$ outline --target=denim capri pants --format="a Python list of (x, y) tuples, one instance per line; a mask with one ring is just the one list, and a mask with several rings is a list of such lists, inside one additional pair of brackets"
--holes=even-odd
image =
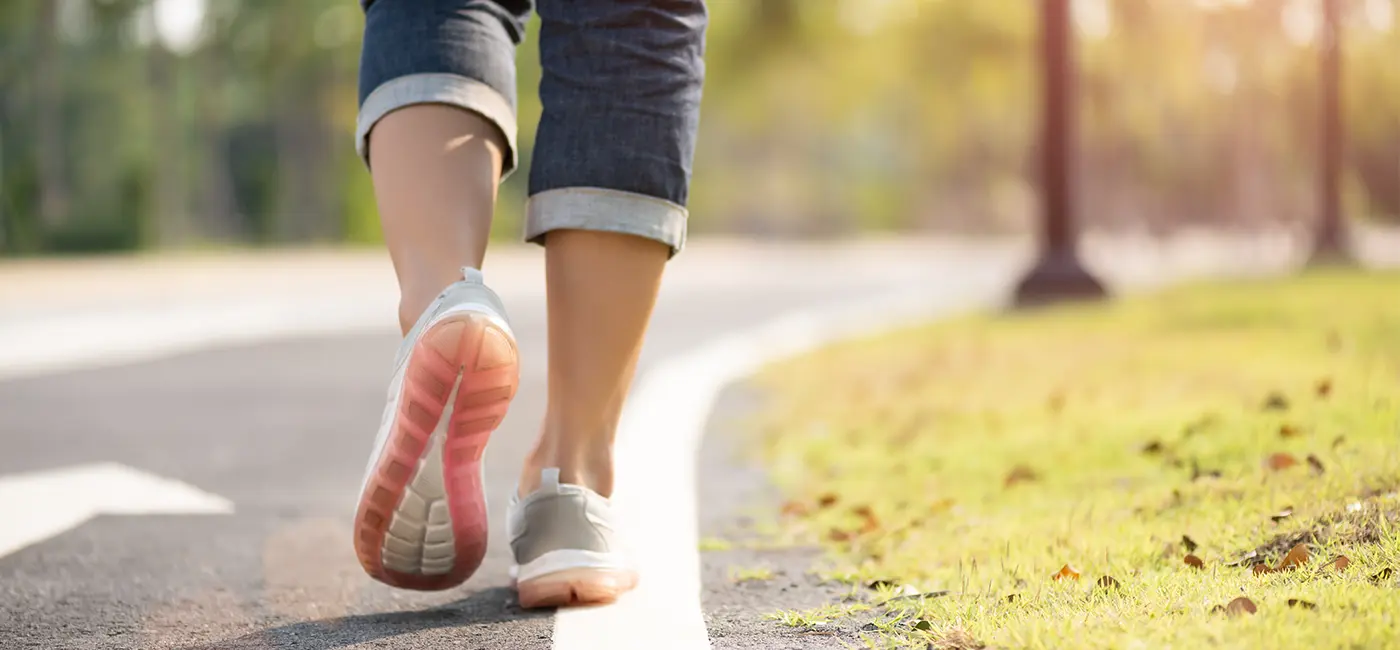
[(664, 242), (675, 255), (685, 244), (688, 194), (704, 75), (704, 33), (708, 16), (704, 0), (458, 0), (361, 0), (366, 19), (359, 78), (359, 111), (356, 136), (357, 151), (368, 163), (369, 134), (380, 119), (399, 108), (420, 104), (450, 104), (480, 115), (498, 127), (506, 143), (504, 174), (509, 175), (518, 163), (515, 49), (522, 41), (531, 11), (538, 11), (541, 21), (539, 44), (543, 75), (539, 90), (543, 108), (529, 177), (525, 240), (541, 244), (552, 229), (578, 229), (624, 233)]

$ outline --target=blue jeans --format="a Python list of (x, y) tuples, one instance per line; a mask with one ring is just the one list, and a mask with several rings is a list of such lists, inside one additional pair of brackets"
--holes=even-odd
[[(704, 73), (703, 53), (707, 11), (703, 0), (538, 0), (542, 77), (539, 92), (543, 107), (530, 174), (525, 237), (539, 244), (554, 229), (581, 229), (625, 233), (660, 241), (677, 253), (685, 242), (688, 194)], [(448, 104), (478, 113), (499, 128), (506, 144), (505, 174), (517, 166), (515, 47), (523, 40), (532, 0), (361, 0), (367, 14), (359, 78), (360, 110), (356, 136), (358, 153), (368, 162), (369, 135), (377, 122), (391, 112), (414, 104)]]

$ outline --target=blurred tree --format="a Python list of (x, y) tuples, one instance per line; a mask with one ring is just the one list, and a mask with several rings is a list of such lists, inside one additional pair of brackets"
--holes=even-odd
[(187, 186), (185, 156), (187, 145), (183, 138), (178, 73), (176, 56), (159, 37), (154, 0), (148, 0), (138, 11), (135, 19), (141, 21), (136, 27), (151, 40), (144, 48), (147, 59), (151, 123), (154, 127), (154, 155), (150, 167), (155, 231), (159, 245), (178, 246), (188, 243), (190, 236), (184, 190)]
[(230, 37), (239, 8), (236, 3), (216, 2), (209, 6), (203, 21), (203, 45), (196, 54), (196, 86), (198, 129), (196, 144), (202, 172), (199, 183), (198, 216), (202, 231), (217, 239), (229, 239), (242, 235), (242, 229), (236, 221), (236, 208), (227, 134), (230, 113), (228, 86), (233, 55)]
[(37, 135), (37, 161), (40, 189), (40, 216), (45, 227), (51, 228), (61, 225), (68, 211), (68, 192), (64, 176), (64, 164), (65, 150), (63, 134), (62, 71), (62, 56), (58, 43), (59, 21), (59, 2), (41, 2), (35, 31), (38, 35), (35, 98)]
[[(352, 148), (361, 10), (348, 0), (3, 0), (0, 11), (0, 252), (13, 253), (215, 243), (371, 242), (380, 237), (369, 178)], [(1024, 231), (1034, 214), (1035, 4), (1022, 0), (714, 0), (708, 42), (708, 77), (692, 202), (692, 229), (778, 235), (831, 235), (871, 229), (941, 229), (965, 232)], [(1081, 218), (1090, 228), (1163, 232), (1184, 226), (1257, 228), (1302, 224), (1316, 218), (1317, 110), (1315, 0), (1074, 0), (1081, 45)], [(1400, 0), (1348, 0), (1344, 105), (1348, 127), (1345, 187), (1348, 214), (1400, 220)], [(519, 53), (521, 169), (503, 185), (495, 234), (517, 237), (538, 113), (536, 21)], [(155, 13), (200, 7), (196, 36), (173, 44)]]

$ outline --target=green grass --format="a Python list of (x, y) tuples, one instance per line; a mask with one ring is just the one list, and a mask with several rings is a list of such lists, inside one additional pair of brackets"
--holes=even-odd
[(729, 540), (713, 537), (706, 537), (699, 540), (698, 548), (702, 552), (717, 552), (730, 550), (734, 548), (734, 543)]
[(730, 567), (729, 572), (730, 581), (738, 583), (743, 582), (765, 582), (773, 579), (775, 575), (771, 568), (764, 566), (758, 566), (756, 567)]
[[(790, 624), (847, 617), (867, 622), (861, 639), (872, 647), (922, 646), (1044, 648), (1376, 648), (1400, 644), (1400, 302), (1400, 275), (1329, 272), (1280, 281), (1187, 287), (1110, 304), (963, 319), (834, 347), (769, 369), (758, 380), (773, 398), (759, 423), (762, 456), (788, 497), (778, 534), (783, 543), (821, 543), (827, 550), (821, 574), (860, 585), (879, 578), (920, 591), (949, 590), (946, 596), (885, 602), (893, 587), (866, 591), (865, 609), (837, 603), (820, 611), (776, 614)], [(1275, 563), (1298, 541), (1309, 545), (1313, 559), (1297, 571), (1255, 576), (1252, 562)], [(1257, 615), (1232, 617), (1211, 610), (1243, 595), (1258, 603)], [(1195, 541), (1204, 569), (1186, 566), (1184, 535)], [(1290, 454), (1299, 464), (1276, 471), (1265, 460), (1276, 452)], [(1323, 566), (1338, 553), (1352, 561), (1344, 571)], [(1082, 579), (1051, 579), (1067, 563)], [(1251, 550), (1260, 555), (1241, 567), (1226, 566)], [(1095, 588), (1102, 575), (1115, 578), (1118, 589)], [(1315, 610), (1287, 606), (1290, 598), (1316, 603)], [(1388, 567), (1395, 572), (1385, 581), (1371, 578)], [(1271, 518), (1291, 506), (1291, 517)]]

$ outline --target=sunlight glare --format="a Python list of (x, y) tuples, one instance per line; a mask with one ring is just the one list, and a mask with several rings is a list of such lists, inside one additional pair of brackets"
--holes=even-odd
[(164, 45), (176, 53), (188, 53), (196, 49), (202, 39), (204, 17), (206, 9), (206, 0), (154, 0), (154, 20), (156, 31)]

